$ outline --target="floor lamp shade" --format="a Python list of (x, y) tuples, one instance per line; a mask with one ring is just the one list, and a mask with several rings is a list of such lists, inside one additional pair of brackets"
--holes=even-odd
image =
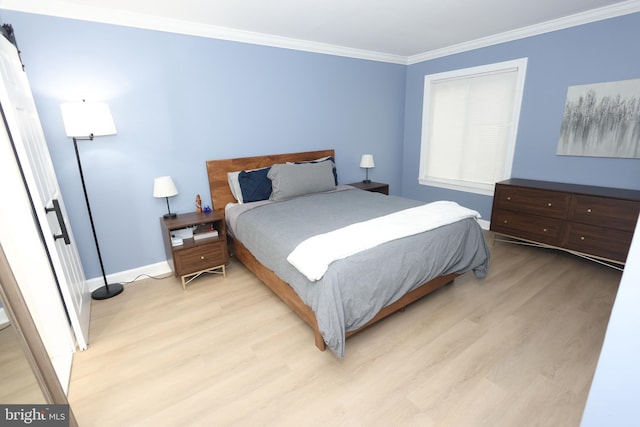
[(61, 105), (61, 109), (66, 133), (67, 137), (84, 137), (113, 135), (117, 133), (109, 107), (106, 103), (88, 102), (82, 102), (66, 103)]
[(117, 133), (110, 110), (107, 104), (101, 103), (89, 103), (84, 102), (66, 103), (61, 105), (62, 116), (67, 136), (72, 138), (74, 146), (78, 168), (83, 190), (87, 209), (103, 279), (104, 286), (93, 291), (91, 295), (93, 299), (101, 300), (113, 297), (123, 292), (123, 285), (119, 283), (109, 284), (107, 280), (90, 205), (78, 148), (77, 140), (92, 140), (96, 136), (113, 135)]
[(153, 197), (160, 198), (165, 197), (167, 205), (168, 213), (164, 215), (164, 218), (175, 218), (177, 214), (171, 213), (169, 205), (168, 198), (175, 196), (179, 193), (178, 192), (174, 182), (170, 176), (163, 176), (154, 179)]

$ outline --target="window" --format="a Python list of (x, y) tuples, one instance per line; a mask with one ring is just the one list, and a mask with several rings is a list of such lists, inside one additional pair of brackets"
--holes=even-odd
[(420, 157), (419, 180), (422, 184), (482, 194), (492, 195), (495, 182), (510, 178), (526, 68), (527, 58), (425, 76), (421, 150)]

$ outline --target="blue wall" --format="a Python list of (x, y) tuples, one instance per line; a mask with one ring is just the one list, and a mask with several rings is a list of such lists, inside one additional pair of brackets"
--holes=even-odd
[(418, 185), (418, 176), (422, 119), (422, 100), (425, 75), (525, 57), (529, 57), (512, 173), (512, 177), (635, 189), (640, 189), (640, 160), (565, 156), (556, 156), (556, 150), (568, 86), (610, 81), (640, 78), (640, 57), (637, 44), (640, 39), (640, 15), (639, 13), (545, 34), (420, 63), (409, 66), (407, 72), (405, 135), (403, 163), (403, 196), (428, 201), (447, 198), (477, 209), (486, 221), (490, 219), (492, 197), (478, 195)]
[(403, 132), (405, 66), (174, 34), (7, 11), (2, 11), (2, 21), (13, 24), (87, 277), (91, 279), (100, 275), (71, 140), (65, 137), (59, 104), (83, 99), (108, 102), (119, 134), (80, 142), (80, 153), (107, 275), (163, 261), (165, 257), (158, 218), (167, 211), (165, 200), (152, 198), (153, 178), (171, 174), (181, 194), (170, 200), (172, 211), (193, 212), (196, 193), (201, 195), (204, 204), (211, 204), (204, 161), (212, 159), (335, 148), (340, 183), (359, 181), (365, 176), (358, 163), (363, 153), (373, 153), (377, 162), (371, 178), (390, 183), (393, 192), (401, 188), (401, 151)]
[(107, 273), (117, 273), (165, 260), (158, 218), (166, 212), (165, 201), (152, 198), (153, 177), (171, 174), (181, 194), (170, 200), (173, 212), (193, 211), (195, 194), (200, 194), (205, 205), (210, 203), (204, 160), (272, 153), (335, 148), (341, 184), (363, 179), (363, 173), (358, 166), (361, 153), (372, 152), (377, 166), (370, 172), (371, 179), (390, 183), (392, 193), (422, 200), (452, 199), (480, 211), (485, 219), (490, 217), (491, 198), (422, 186), (417, 183), (424, 74), (439, 72), (528, 56), (529, 60), (513, 173), (517, 177), (640, 189), (640, 160), (564, 157), (555, 155), (567, 86), (640, 77), (640, 59), (635, 45), (640, 38), (640, 13), (406, 66), (354, 59), (1, 10), (0, 18), (14, 27), (88, 279), (100, 276), (71, 141), (65, 137), (59, 104), (84, 99), (108, 102), (119, 134), (79, 143), (95, 220)]

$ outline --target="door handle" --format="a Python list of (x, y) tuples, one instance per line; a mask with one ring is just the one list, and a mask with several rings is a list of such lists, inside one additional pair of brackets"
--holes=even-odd
[(54, 240), (58, 239), (63, 238), (66, 245), (70, 245), (70, 241), (66, 226), (60, 207), (60, 205), (57, 199), (53, 199), (53, 208), (45, 208), (45, 213), (55, 212), (57, 220), (59, 224), (61, 230), (61, 234), (54, 234)]

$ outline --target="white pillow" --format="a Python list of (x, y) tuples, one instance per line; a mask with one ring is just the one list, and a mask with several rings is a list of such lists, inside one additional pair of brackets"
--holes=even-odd
[(228, 182), (231, 192), (235, 199), (241, 204), (243, 203), (242, 194), (241, 188), (238, 180), (238, 176), (241, 171), (234, 171), (227, 174)]

